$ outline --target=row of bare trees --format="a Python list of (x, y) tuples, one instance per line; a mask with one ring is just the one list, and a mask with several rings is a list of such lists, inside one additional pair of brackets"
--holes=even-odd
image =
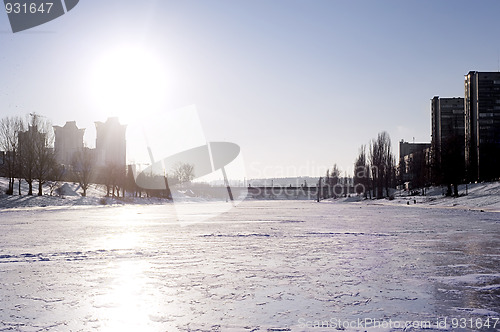
[[(118, 197), (125, 196), (125, 191), (134, 192), (140, 196), (142, 189), (138, 187), (131, 171), (127, 171), (123, 166), (111, 164), (101, 167), (97, 167), (95, 150), (86, 147), (74, 153), (70, 165), (62, 165), (57, 162), (54, 147), (54, 133), (51, 123), (44, 117), (34, 113), (24, 118), (17, 116), (0, 118), (0, 151), (4, 151), (3, 165), (0, 165), (0, 175), (8, 178), (8, 188), (4, 191), (9, 195), (14, 195), (16, 180), (18, 181), (18, 194), (21, 195), (21, 183), (23, 179), (28, 185), (28, 195), (33, 195), (33, 187), (37, 183), (38, 195), (43, 195), (43, 186), (49, 182), (51, 194), (63, 180), (78, 183), (83, 192), (81, 196), (86, 196), (88, 190), (92, 184), (97, 183), (104, 185), (108, 196)], [(180, 163), (171, 170), (168, 180), (171, 184), (189, 183), (194, 178), (194, 166), (186, 163)]]
[(55, 156), (52, 148), (53, 140), (52, 128), (49, 121), (35, 113), (33, 113), (26, 119), (17, 116), (13, 117), (7, 117), (0, 120), (0, 148), (5, 151), (4, 163), (3, 167), (5, 175), (9, 178), (9, 183), (6, 193), (12, 195), (14, 192), (15, 180), (19, 178), (19, 195), (21, 190), (21, 179), (24, 179), (28, 185), (28, 195), (33, 195), (33, 184), (38, 181), (38, 195), (42, 195), (42, 188), (46, 181), (53, 177), (57, 177), (56, 173), (60, 173), (61, 171), (55, 160)]
[(390, 189), (396, 187), (396, 159), (392, 151), (392, 147), (390, 137), (388, 133), (384, 131), (379, 133), (376, 139), (372, 139), (368, 147), (368, 152), (365, 144), (360, 147), (358, 156), (355, 161), (354, 166), (354, 176), (353, 180), (354, 186), (360, 195), (364, 191), (365, 195), (375, 196), (377, 198), (390, 197), (391, 193)]
[(78, 151), (73, 155), (72, 166), (72, 173), (75, 179), (79, 184), (83, 191), (82, 196), (87, 196), (87, 191), (90, 186), (95, 180), (96, 161), (95, 154), (89, 148), (85, 147), (82, 150)]
[(64, 179), (78, 182), (83, 190), (82, 196), (86, 196), (87, 190), (94, 179), (95, 163), (94, 155), (86, 148), (75, 153), (73, 163), (69, 169), (57, 162), (53, 147), (54, 141), (54, 135), (51, 123), (45, 118), (35, 113), (31, 113), (28, 117), (13, 116), (0, 119), (0, 150), (4, 151), (2, 174), (8, 178), (8, 187), (5, 192), (9, 195), (13, 195), (15, 190), (15, 181), (18, 180), (18, 194), (21, 195), (21, 181), (24, 180), (28, 185), (28, 195), (34, 195), (33, 187), (37, 182), (37, 195), (43, 195), (43, 185), (51, 181), (50, 191), (54, 191), (57, 184)]
[(4, 151), (3, 166), (5, 176), (7, 176), (9, 180), (8, 188), (6, 193), (10, 195), (14, 194), (14, 188), (16, 176), (20, 173), (19, 168), (20, 163), (18, 157), (19, 147), (18, 142), (18, 133), (24, 130), (25, 125), (21, 117), (8, 117), (0, 120), (0, 149)]

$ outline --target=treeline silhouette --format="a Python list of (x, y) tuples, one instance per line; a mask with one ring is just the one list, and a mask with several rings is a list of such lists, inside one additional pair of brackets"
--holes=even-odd
[[(194, 170), (192, 165), (186, 164), (180, 164), (170, 171), (170, 175), (163, 175), (155, 180), (165, 183), (166, 189), (158, 190), (146, 190), (138, 186), (135, 180), (133, 165), (118, 165), (114, 163), (108, 163), (104, 165), (97, 165), (95, 150), (84, 147), (73, 153), (70, 164), (62, 164), (57, 161), (56, 154), (54, 150), (54, 133), (52, 125), (47, 118), (35, 113), (32, 113), (25, 117), (17, 116), (7, 117), (0, 119), (0, 150), (2, 154), (0, 160), (0, 176), (8, 177), (8, 186), (4, 193), (11, 195), (22, 195), (22, 181), (26, 182), (28, 186), (27, 195), (33, 195), (35, 185), (39, 196), (43, 195), (43, 186), (46, 185), (49, 189), (51, 195), (59, 189), (64, 182), (71, 182), (78, 183), (82, 191), (81, 195), (85, 197), (91, 184), (98, 184), (105, 187), (107, 197), (125, 197), (127, 193), (135, 197), (157, 197), (172, 198), (169, 184), (171, 185), (189, 182), (193, 179)], [(143, 174), (139, 176), (147, 176)]]
[(355, 192), (359, 195), (363, 195), (367, 198), (376, 198), (393, 197), (393, 189), (395, 189), (398, 183), (396, 161), (392, 148), (390, 136), (386, 131), (378, 133), (377, 138), (371, 140), (368, 145), (362, 145), (359, 149), (358, 155), (354, 163), (354, 173), (351, 181), (347, 176), (341, 177), (341, 172), (335, 163), (333, 168), (327, 170), (325, 178), (325, 185), (329, 188), (333, 188), (338, 184), (347, 185), (351, 182)]

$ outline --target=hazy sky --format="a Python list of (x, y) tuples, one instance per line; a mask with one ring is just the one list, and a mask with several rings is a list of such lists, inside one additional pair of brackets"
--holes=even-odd
[[(95, 121), (105, 121), (108, 116), (116, 115), (132, 127), (141, 118), (155, 124), (159, 133), (173, 110), (195, 104), (207, 140), (235, 142), (241, 146), (249, 178), (266, 176), (323, 175), (324, 169), (336, 163), (343, 169), (351, 169), (359, 148), (384, 129), (390, 133), (396, 155), (399, 140), (430, 141), (430, 99), (437, 94), (444, 97), (463, 96), (463, 77), (469, 70), (494, 71), (499, 70), (500, 32), (500, 1), (289, 1), (224, 1), (106, 0), (98, 1), (82, 0), (73, 10), (60, 18), (26, 32), (12, 33), (5, 13), (0, 13), (0, 111), (2, 116), (35, 112), (47, 116), (56, 126), (75, 119), (79, 127), (87, 128), (85, 137), (91, 147), (95, 144)], [(100, 96), (103, 82), (127, 91), (124, 99), (113, 103), (118, 91)], [(141, 81), (138, 96), (149, 100), (139, 105), (126, 83), (129, 78)], [(129, 136), (127, 141), (144, 144), (144, 135)], [(129, 160), (137, 160), (142, 152), (128, 151)], [(191, 135), (180, 127), (180, 135)], [(155, 141), (151, 145), (168, 144)]]

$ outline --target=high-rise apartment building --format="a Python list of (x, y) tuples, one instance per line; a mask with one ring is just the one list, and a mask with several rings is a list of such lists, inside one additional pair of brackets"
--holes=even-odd
[(450, 140), (454, 141), (458, 136), (458, 140), (465, 142), (465, 122), (464, 99), (460, 97), (448, 98), (440, 98), (439, 96), (435, 96), (431, 101), (432, 125), (432, 140), (433, 146), (440, 152), (444, 146), (446, 148)]
[(399, 143), (399, 155), (400, 159), (399, 164), (399, 176), (401, 181), (408, 187), (417, 187), (425, 185), (430, 181), (430, 163), (429, 158), (431, 143), (411, 143), (401, 140)]
[(435, 96), (431, 101), (432, 135), (432, 148), (433, 182), (440, 183), (446, 179), (450, 181), (449, 173), (452, 172), (454, 181), (462, 181), (465, 173), (465, 113), (464, 98), (459, 97), (449, 98), (442, 98)]
[(59, 126), (53, 126), (54, 130), (55, 138), (54, 146), (56, 159), (58, 163), (65, 165), (69, 165), (73, 163), (73, 160), (75, 153), (82, 150), (84, 146), (83, 143), (83, 136), (86, 129), (79, 129), (77, 126), (75, 121), (68, 121), (63, 127)]
[(500, 177), (500, 72), (484, 72), (470, 71), (465, 77), (465, 158), (468, 178), (470, 181), (495, 179)]
[(125, 171), (126, 163), (126, 139), (125, 135), (126, 131), (126, 125), (121, 125), (117, 117), (111, 117), (105, 122), (95, 122), (96, 126), (96, 148), (97, 166), (107, 166), (122, 167)]

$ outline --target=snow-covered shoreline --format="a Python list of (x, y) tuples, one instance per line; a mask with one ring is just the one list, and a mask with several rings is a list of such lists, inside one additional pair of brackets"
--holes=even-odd
[(426, 189), (426, 195), (410, 195), (406, 192), (401, 191), (397, 192), (393, 200), (384, 199), (374, 200), (366, 200), (361, 197), (355, 196), (342, 199), (332, 200), (338, 202), (353, 202), (359, 204), (382, 205), (399, 206), (404, 205), (409, 207), (430, 208), (447, 208), (467, 210), (475, 210), (485, 212), (500, 212), (500, 182), (490, 182), (488, 183), (482, 183), (472, 184), (459, 186), (459, 197), (451, 197), (443, 196), (443, 187), (433, 187)]
[[(442, 187), (433, 187), (426, 189), (426, 195), (411, 195), (403, 191), (397, 191), (394, 200), (383, 199), (375, 200), (366, 200), (359, 196), (353, 196), (345, 198), (325, 200), (321, 202), (347, 203), (396, 206), (404, 205), (409, 207), (430, 208), (448, 208), (489, 212), (500, 212), (500, 182), (471, 184), (459, 186), (460, 197), (444, 197)], [(167, 199), (139, 197), (119, 197), (115, 198), (105, 197), (105, 191), (102, 186), (94, 185), (88, 189), (87, 197), (83, 197), (79, 192), (77, 184), (70, 183), (64, 184), (67, 190), (64, 195), (50, 195), (46, 187), (43, 196), (37, 196), (36, 193), (32, 196), (27, 195), (27, 185), (22, 185), (22, 195), (3, 195), (3, 190), (7, 185), (7, 179), (0, 177), (0, 187), (2, 191), (0, 195), (0, 210), (7, 209), (40, 209), (74, 207), (110, 206), (128, 204), (168, 204), (173, 202)], [(174, 193), (174, 202), (206, 201), (199, 197), (186, 197), (180, 193)]]
[[(4, 194), (4, 190), (7, 186), (7, 179), (0, 177), (0, 189), (2, 190), (0, 194), (0, 210), (7, 209), (25, 210), (26, 209), (49, 209), (69, 207), (84, 207), (107, 206), (129, 204), (167, 204), (172, 201), (167, 200), (169, 199), (138, 197), (105, 197), (105, 190), (103, 186), (97, 185), (93, 185), (88, 189), (86, 198), (81, 195), (78, 184), (72, 183), (64, 183), (64, 189), (60, 195), (54, 194), (50, 194), (48, 186), (44, 186), (44, 195), (38, 196), (36, 192), (32, 195), (27, 195), (27, 185), (22, 182), (21, 189), (21, 195), (8, 195)], [(15, 190), (17, 194), (17, 182)]]

